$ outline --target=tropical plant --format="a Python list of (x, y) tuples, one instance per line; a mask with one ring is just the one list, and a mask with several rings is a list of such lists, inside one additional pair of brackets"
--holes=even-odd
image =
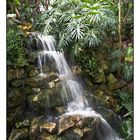
[(44, 12), (40, 18), (39, 22), (41, 23), (35, 22), (35, 27), (39, 26), (37, 25), (42, 25), (44, 32), (44, 33), (54, 35), (58, 42), (58, 46), (59, 50), (61, 48), (65, 49), (70, 46), (73, 51), (74, 54), (77, 54), (80, 48), (85, 47), (91, 47), (98, 46), (102, 43), (104, 39), (107, 39), (108, 35), (107, 33), (112, 34), (112, 33), (115, 29), (114, 28), (115, 23), (113, 11), (110, 8), (109, 4), (105, 2), (99, 2), (87, 0), (59, 0), (51, 3), (50, 7), (48, 11)]
[[(120, 73), (122, 74), (122, 78), (127, 81), (132, 81), (133, 77), (133, 49), (132, 47), (128, 47), (128, 48), (121, 50), (117, 49), (113, 50), (111, 50), (111, 72), (115, 72), (119, 69), (117, 68), (120, 68)], [(118, 59), (120, 56), (121, 60), (119, 63)]]
[(76, 56), (77, 63), (80, 65), (82, 65), (82, 67), (83, 71), (87, 73), (89, 76), (93, 78), (95, 73), (99, 72), (98, 71), (98, 66), (95, 58), (93, 58), (95, 57), (86, 53), (84, 52), (86, 51), (79, 51), (81, 52), (77, 54), (79, 55)]
[(133, 94), (131, 93), (126, 92), (128, 91), (120, 90), (122, 91), (118, 91), (115, 95), (118, 99), (119, 100), (118, 104), (119, 102), (118, 107), (118, 113), (119, 111), (122, 118), (122, 121), (119, 127), (119, 131), (123, 139), (124, 138), (126, 140), (133, 140), (133, 103), (132, 105), (133, 99)]
[(9, 24), (11, 25), (8, 25), (7, 34), (7, 64), (10, 65), (15, 68), (15, 67), (19, 66), (19, 67), (27, 65), (27, 61), (25, 57), (24, 46), (24, 40), (22, 36), (21, 37), (21, 33), (17, 26), (15, 24), (13, 25)]

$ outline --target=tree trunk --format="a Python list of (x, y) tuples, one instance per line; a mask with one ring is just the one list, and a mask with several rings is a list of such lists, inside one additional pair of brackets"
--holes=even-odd
[[(119, 0), (118, 6), (119, 10), (118, 17), (118, 30), (119, 44), (119, 51), (121, 52), (122, 47), (121, 34), (121, 15), (122, 17), (121, 8), (122, 0)], [(121, 54), (119, 57), (119, 63), (118, 72), (117, 75), (119, 79), (121, 69), (120, 65), (121, 61)]]

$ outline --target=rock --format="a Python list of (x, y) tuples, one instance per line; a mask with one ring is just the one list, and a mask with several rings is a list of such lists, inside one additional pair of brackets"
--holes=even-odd
[(73, 117), (69, 116), (63, 116), (65, 117), (61, 117), (59, 121), (58, 132), (60, 134), (69, 129), (70, 128), (74, 127), (75, 125), (75, 123)]
[[(50, 137), (51, 138), (56, 138), (56, 137), (55, 135), (51, 135), (51, 134), (55, 134), (57, 131), (57, 124), (53, 122), (49, 122), (45, 120), (43, 120), (43, 116), (39, 116), (41, 117), (37, 117), (33, 119), (32, 119), (29, 131), (30, 137), (30, 139), (33, 139), (35, 137), (40, 140), (40, 139), (43, 140), (49, 140)], [(50, 139), (51, 140), (53, 139)]]
[(80, 136), (72, 131), (70, 130), (69, 130), (62, 135), (58, 136), (57, 140), (81, 140)]
[(23, 95), (22, 94), (19, 90), (14, 88), (15, 89), (8, 89), (8, 95), (7, 93), (8, 97), (8, 108), (15, 107), (19, 106), (21, 103), (23, 99)]
[(51, 72), (47, 75), (47, 81), (49, 82), (54, 80), (58, 78), (58, 77), (57, 73)]
[(81, 129), (77, 128), (74, 129), (74, 133), (75, 133), (81, 137), (83, 137), (83, 131)]
[(94, 95), (95, 99), (99, 102), (99, 104), (106, 107), (107, 109), (110, 105), (110, 101), (109, 103), (110, 99), (111, 96), (108, 96), (103, 90), (99, 89), (97, 89), (96, 91), (95, 89)]
[(94, 96), (97, 98), (95, 99), (99, 99), (102, 98), (105, 94), (103, 90), (99, 89), (98, 89), (94, 91)]
[(24, 73), (25, 75), (24, 69), (8, 69), (8, 81), (18, 78), (17, 79), (23, 78), (25, 76)]
[(75, 73), (76, 75), (81, 73), (82, 71), (81, 67), (79, 66), (74, 66), (72, 67), (71, 68), (71, 69), (74, 75)]
[(99, 69), (103, 70), (106, 75), (109, 71), (109, 65), (108, 61), (107, 61), (103, 59), (100, 61), (99, 62)]
[(27, 58), (30, 63), (33, 63), (37, 60), (38, 56), (38, 51), (33, 51), (35, 52), (31, 52), (28, 54), (28, 58)]
[(108, 74), (106, 78), (107, 78), (108, 85), (109, 84), (110, 85), (116, 83), (118, 81), (113, 74), (109, 74), (109, 76)]
[(16, 128), (20, 128), (29, 127), (30, 123), (30, 121), (26, 119), (27, 120), (21, 121), (23, 122), (18, 122), (15, 124)]
[[(92, 128), (92, 124), (93, 125), (95, 120), (94, 119), (93, 117), (84, 117), (80, 115), (70, 115), (65, 116), (61, 116), (60, 121), (59, 119), (59, 124), (58, 128), (59, 130), (59, 134), (60, 134), (71, 128), (78, 128), (78, 129), (74, 130), (78, 133), (77, 131), (79, 131), (79, 129), (84, 129), (85, 127)], [(82, 132), (79, 132), (81, 136), (82, 134)]]
[(43, 90), (39, 93), (35, 95), (30, 95), (28, 98), (29, 107), (35, 111), (35, 110), (38, 111), (43, 111), (47, 109), (48, 108), (53, 108), (58, 107), (63, 105), (63, 102), (61, 94), (61, 89), (59, 86), (58, 89), (48, 90)]
[(57, 83), (61, 80), (59, 78), (55, 78), (57, 79), (53, 80), (56, 84)]
[(13, 129), (11, 133), (9, 138), (7, 139), (10, 140), (27, 140), (28, 138), (28, 129), (27, 128), (24, 128), (20, 129)]
[(40, 121), (42, 118), (42, 116), (40, 116), (35, 118), (34, 117), (31, 121), (31, 124), (29, 129), (29, 133), (30, 137), (35, 136), (37, 135), (35, 134), (39, 134), (40, 130)]
[(109, 89), (107, 85), (102, 85), (97, 88), (101, 90), (107, 95), (112, 95), (112, 93)]
[(14, 69), (8, 69), (7, 75), (8, 77), (8, 81), (9, 81), (16, 78), (16, 73)]
[(42, 134), (39, 136), (38, 136), (37, 140), (58, 140), (57, 137), (59, 136), (55, 135), (52, 135), (48, 133), (44, 133)]
[(13, 108), (8, 110), (7, 115), (7, 123), (8, 131), (11, 131), (17, 121), (19, 121), (23, 116), (23, 109), (20, 107), (16, 107), (18, 108)]
[(105, 77), (104, 73), (97, 73), (96, 75), (95, 73), (94, 79), (94, 83), (105, 83)]
[(49, 82), (49, 87), (51, 88), (55, 87), (55, 83), (52, 81), (53, 82)]
[(127, 84), (128, 83), (123, 80), (121, 80), (113, 84), (108, 86), (109, 90), (111, 90), (111, 91), (119, 89), (125, 87)]
[(10, 82), (10, 83), (12, 86), (17, 88), (23, 86), (25, 84), (24, 80), (15, 79), (14, 81)]
[(96, 140), (95, 135), (93, 131), (90, 130), (92, 129), (89, 129), (85, 130), (85, 132), (83, 134), (82, 140)]
[(30, 87), (35, 88), (42, 88), (40, 87), (48, 88), (48, 84), (46, 80), (44, 78), (42, 81), (42, 79), (38, 77), (33, 77), (35, 78), (28, 78), (25, 80), (25, 84)]
[(29, 72), (28, 76), (30, 77), (34, 77), (38, 75), (39, 73), (39, 72), (35, 67)]
[(49, 132), (47, 133), (53, 134), (57, 132), (57, 124), (53, 122), (43, 122), (43, 123), (40, 127), (40, 131), (43, 132)]
[(55, 107), (55, 109), (58, 114), (62, 114), (66, 112), (65, 111), (64, 106), (59, 106), (61, 107)]
[(38, 93), (42, 90), (39, 88), (32, 88), (32, 89), (34, 93)]

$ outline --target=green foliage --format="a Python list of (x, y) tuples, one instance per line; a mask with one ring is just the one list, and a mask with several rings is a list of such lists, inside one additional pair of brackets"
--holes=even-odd
[[(122, 78), (127, 81), (132, 81), (133, 77), (133, 63), (132, 65), (133, 59), (133, 48), (131, 47), (129, 47), (123, 50), (124, 51), (120, 50), (116, 49), (116, 50), (111, 51), (111, 72), (116, 72), (119, 67), (121, 68), (121, 70)], [(122, 59), (122, 60), (120, 63), (118, 60), (119, 57), (123, 58)]]
[(123, 66), (123, 78), (127, 81), (131, 81), (133, 78), (133, 66), (134, 65), (130, 64), (125, 63)]
[(129, 118), (130, 119), (125, 119), (121, 124), (119, 130), (122, 137), (126, 140), (133, 140), (133, 128), (132, 130), (133, 126), (133, 121)]
[(120, 104), (120, 109), (124, 108), (123, 107), (129, 112), (131, 112), (133, 109), (132, 102), (132, 98), (133, 98), (131, 93), (127, 93), (126, 91), (120, 91), (118, 92), (121, 103), (120, 102), (121, 106)]
[(9, 27), (8, 25), (7, 34), (7, 61), (8, 65), (12, 65), (14, 67), (27, 65), (27, 62), (25, 58), (24, 46), (24, 41), (22, 35), (21, 37), (20, 31), (17, 27), (16, 25), (10, 25)]
[(118, 91), (115, 95), (118, 99), (119, 103), (118, 101), (119, 105), (118, 103), (118, 112), (120, 112), (120, 116), (121, 114), (123, 120), (122, 121), (119, 127), (119, 130), (121, 137), (125, 139), (126, 140), (133, 140), (133, 118), (132, 120), (133, 116), (133, 94), (131, 93), (127, 93), (129, 92), (125, 91), (121, 90), (123, 91)]
[(78, 53), (78, 55), (76, 56), (77, 62), (78, 60), (79, 65), (82, 65), (82, 68), (89, 76), (94, 77), (94, 75), (98, 70), (96, 59), (94, 57), (87, 54), (83, 52), (82, 52)]
[(20, 0), (8, 0), (7, 2), (9, 3), (17, 6), (20, 5)]
[(38, 22), (34, 22), (35, 24), (34, 23), (35, 28), (40, 27), (42, 26), (45, 34), (49, 34), (54, 35), (56, 39), (58, 42), (58, 48), (68, 49), (67, 48), (68, 46), (71, 51), (72, 49), (74, 54), (78, 53), (79, 48), (87, 47), (91, 47), (98, 46), (102, 44), (104, 39), (108, 37), (107, 33), (111, 34), (115, 29), (115, 24), (114, 15), (110, 8), (108, 4), (104, 2), (96, 2), (88, 0), (84, 1), (78, 0), (57, 0), (59, 1), (54, 1), (51, 5), (48, 11), (44, 12), (40, 17), (35, 20)]

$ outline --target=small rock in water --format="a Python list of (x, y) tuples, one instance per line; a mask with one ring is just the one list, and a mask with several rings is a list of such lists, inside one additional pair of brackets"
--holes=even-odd
[(44, 131), (51, 133), (49, 134), (53, 134), (56, 133), (57, 129), (57, 124), (53, 122), (44, 122), (40, 127), (40, 131), (42, 132), (46, 132)]
[(56, 83), (60, 81), (60, 80), (61, 79), (57, 78), (53, 81)]
[(59, 123), (59, 127), (58, 125), (59, 131), (58, 133), (60, 134), (69, 129), (70, 128), (74, 127), (75, 125), (75, 123), (72, 117), (68, 116), (67, 116), (60, 118)]
[(55, 83), (53, 82), (49, 82), (49, 87), (51, 88), (55, 87)]

